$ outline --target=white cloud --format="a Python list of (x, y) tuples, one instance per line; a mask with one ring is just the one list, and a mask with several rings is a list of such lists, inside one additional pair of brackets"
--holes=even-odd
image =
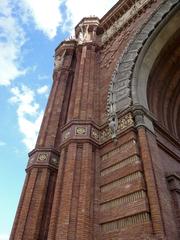
[(10, 98), (10, 102), (13, 104), (17, 104), (17, 112), (19, 128), (20, 132), (24, 135), (23, 142), (29, 150), (32, 150), (34, 146), (43, 116), (43, 112), (39, 109), (39, 104), (36, 102), (35, 97), (35, 93), (31, 89), (24, 85), (20, 88), (17, 87), (11, 88), (11, 93), (14, 95)]
[(72, 30), (79, 22), (83, 17), (89, 17), (90, 15), (94, 15), (100, 18), (118, 1), (116, 0), (90, 0), (92, 1), (86, 0), (66, 0), (65, 2), (67, 18), (64, 25), (64, 29), (69, 31), (72, 32)]
[(61, 13), (59, 9), (61, 4), (62, 4), (62, 0), (21, 0), (20, 2), (20, 6), (24, 15), (22, 16), (26, 15), (26, 19), (31, 18), (34, 20), (35, 25), (38, 30), (40, 30), (51, 39), (56, 36), (57, 29), (61, 22), (62, 22), (62, 18)]
[(37, 89), (37, 93), (41, 95), (42, 94), (47, 94), (49, 90), (48, 86), (46, 85), (43, 86)]
[(9, 235), (5, 234), (1, 234), (0, 236), (0, 240), (8, 240), (9, 239)]
[(10, 0), (0, 0), (0, 85), (8, 86), (14, 79), (21, 75), (25, 74), (26, 71), (21, 69), (20, 67), (21, 53), (21, 49), (25, 42), (25, 34), (23, 30), (20, 26), (17, 20), (13, 15), (13, 8), (11, 4)]
[(39, 74), (38, 76), (38, 80), (46, 80), (50, 78), (52, 77), (48, 77), (50, 76), (44, 74), (44, 75)]
[[(42, 31), (46, 35), (50, 38), (52, 38), (56, 35), (58, 27), (62, 26), (65, 31), (72, 32), (74, 27), (84, 16), (95, 15), (102, 17), (106, 12), (108, 10), (116, 3), (116, 0), (90, 0), (92, 1), (86, 0), (40, 0), (0, 0), (0, 69), (0, 84), (5, 86), (10, 85), (13, 80), (22, 75), (26, 74), (28, 69), (25, 70), (21, 68), (22, 52), (22, 48), (26, 41), (24, 28), (20, 19), (18, 20), (17, 16), (21, 17), (21, 21), (24, 15), (27, 19), (30, 18), (34, 21), (36, 28)], [(61, 8), (64, 3), (66, 11), (63, 13)], [(66, 18), (62, 20), (62, 16), (66, 15)]]
[[(58, 27), (62, 27), (64, 31), (71, 33), (76, 25), (82, 18), (86, 16), (95, 15), (101, 18), (118, 0), (90, 0), (92, 1), (86, 0), (29, 0), (20, 0), (19, 3), (22, 13), (22, 17), (26, 19), (33, 19), (34, 22), (37, 29), (40, 30), (51, 39), (56, 36), (57, 31)], [(61, 8), (64, 4), (65, 9)], [(66, 17), (63, 16), (66, 15)]]

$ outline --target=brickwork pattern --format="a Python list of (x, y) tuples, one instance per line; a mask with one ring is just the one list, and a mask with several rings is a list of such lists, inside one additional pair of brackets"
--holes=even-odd
[[(169, 1), (140, 1), (146, 3), (131, 20), (115, 33), (106, 41), (101, 41), (102, 34), (110, 29), (112, 25), (120, 16), (116, 15), (112, 18), (111, 13), (119, 8), (122, 15), (132, 7), (133, 1), (124, 0), (119, 2), (101, 21), (93, 17), (83, 19), (76, 28), (76, 39), (62, 42), (55, 51), (55, 67), (53, 75), (53, 84), (35, 149), (29, 155), (29, 160), (26, 171), (27, 175), (17, 211), (11, 235), (10, 240), (135, 240), (173, 240), (179, 240), (179, 181), (175, 169), (179, 169), (179, 144), (174, 140), (170, 139), (169, 135), (150, 117), (144, 109), (138, 110), (136, 106), (130, 106), (117, 114), (117, 127), (116, 137), (112, 139), (112, 131), (108, 125), (106, 107), (109, 87), (113, 71), (123, 58), (128, 58), (131, 63), (131, 58), (136, 58), (139, 52), (132, 49), (127, 52), (131, 44), (138, 35), (145, 25), (158, 9)], [(125, 86), (126, 70), (129, 78), (132, 72), (128, 71), (129, 63), (122, 62), (119, 78), (125, 79), (120, 83), (120, 87)], [(154, 132), (150, 132), (145, 123), (145, 117), (154, 124)], [(129, 92), (123, 91), (120, 97), (126, 106), (125, 96), (129, 96)], [(80, 41), (79, 36), (80, 32), (84, 38)], [(171, 179), (176, 182), (172, 188)], [(141, 48), (144, 42), (135, 47)], [(174, 205), (178, 210), (175, 214)]]

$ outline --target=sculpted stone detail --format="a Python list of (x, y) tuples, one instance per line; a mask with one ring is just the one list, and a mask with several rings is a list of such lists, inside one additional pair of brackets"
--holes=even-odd
[(93, 17), (88, 17), (83, 19), (76, 28), (76, 38), (79, 45), (86, 43), (87, 43), (95, 41), (96, 37), (96, 33), (97, 27), (99, 24), (99, 19), (96, 17), (95, 17), (91, 16)]
[(52, 156), (51, 162), (52, 164), (57, 165), (58, 163), (58, 162), (57, 158), (53, 157)]
[(139, 110), (135, 110), (134, 113), (136, 126), (144, 125), (145, 123), (144, 119), (144, 115), (143, 111)]
[(174, 172), (172, 173), (167, 173), (166, 179), (167, 179), (169, 190), (173, 192), (179, 192), (180, 190), (180, 172)]
[(48, 159), (48, 153), (39, 153), (37, 161), (42, 162), (49, 160)]
[(58, 164), (59, 152), (55, 151), (57, 150), (49, 149), (50, 148), (42, 150), (44, 149), (33, 150), (30, 154), (30, 158), (28, 164), (28, 168), (30, 167), (42, 165), (47, 167), (48, 166), (54, 167), (57, 168)]
[(68, 139), (70, 136), (70, 131), (66, 131), (64, 134), (64, 140)]
[[(110, 84), (109, 91), (107, 102), (108, 119), (111, 115), (109, 111), (111, 103), (111, 99), (109, 95), (113, 94), (114, 95), (116, 109), (116, 113), (120, 112), (130, 106), (133, 100), (132, 98), (131, 89), (132, 75), (137, 58), (139, 53), (149, 36), (161, 21), (164, 16), (172, 9), (172, 7), (178, 3), (178, 0), (170, 0), (162, 3), (160, 7), (157, 11), (146, 24), (139, 32), (136, 36), (134, 40), (130, 43), (124, 55), (120, 57), (115, 70), (112, 76), (112, 79)], [(138, 5), (147, 3), (147, 1), (138, 1)]]
[(109, 127), (111, 131), (111, 135), (113, 139), (116, 138), (117, 134), (117, 130), (118, 126), (117, 117), (115, 114), (114, 116), (111, 117), (113, 118), (111, 118), (109, 123)]
[(79, 25), (80, 29), (80, 30), (78, 38), (78, 44), (84, 44), (82, 43), (90, 41), (90, 35), (88, 31), (89, 27), (89, 25), (83, 26), (83, 24), (81, 24)]
[(123, 117), (124, 118), (119, 119), (118, 124), (118, 130), (122, 130), (126, 128), (134, 125), (134, 122), (133, 117), (131, 113), (128, 113), (128, 114)]
[(61, 66), (62, 67), (64, 60), (64, 58), (66, 51), (65, 49), (61, 56), (59, 55), (58, 54), (55, 58), (54, 65), (54, 70), (56, 71), (60, 70)]
[(75, 132), (76, 135), (86, 135), (87, 131), (88, 130), (84, 127), (76, 127)]
[(98, 141), (99, 141), (99, 131), (94, 128), (91, 129), (91, 134), (92, 138), (93, 138)]
[(109, 127), (108, 127), (104, 129), (100, 132), (100, 142), (102, 143), (106, 141), (111, 138), (111, 131)]
[[(116, 138), (117, 134), (121, 132), (129, 127), (134, 126), (134, 121), (131, 113), (130, 112), (118, 119), (116, 115), (115, 124), (113, 121), (113, 114), (112, 117), (112, 122), (109, 122), (108, 126), (102, 128), (100, 127), (89, 124), (76, 125), (76, 124), (70, 126), (66, 129), (64, 131), (62, 134), (63, 135), (62, 142), (63, 143), (70, 139), (77, 139), (81, 138), (81, 139), (85, 138), (85, 139), (89, 138), (94, 141), (95, 141), (100, 144), (105, 142), (112, 138)], [(113, 125), (116, 124), (115, 126)]]
[(117, 134), (118, 122), (116, 112), (116, 95), (114, 94), (113, 87), (114, 82), (112, 81), (110, 88), (110, 90), (108, 96), (109, 102), (108, 100), (109, 105), (108, 105), (109, 125), (110, 131), (111, 129), (112, 138), (116, 138)]
[(138, 14), (139, 10), (143, 8), (150, 0), (138, 0), (140, 1), (136, 1), (132, 7), (122, 16), (116, 21), (115, 22), (102, 36), (102, 43), (104, 43), (110, 38), (119, 30), (131, 19), (136, 15)]
[[(110, 121), (109, 126), (110, 127), (107, 127), (100, 132), (100, 139), (101, 143), (106, 141), (110, 139), (111, 138), (115, 138), (119, 132), (120, 133), (123, 130), (131, 126), (134, 126), (134, 122), (133, 117), (131, 113), (129, 113), (119, 119), (118, 120), (116, 115), (115, 117), (117, 118), (115, 120), (113, 120), (118, 122), (114, 123), (112, 119), (112, 123)], [(116, 124), (114, 127), (113, 123), (114, 124)], [(112, 126), (110, 125), (112, 124)]]

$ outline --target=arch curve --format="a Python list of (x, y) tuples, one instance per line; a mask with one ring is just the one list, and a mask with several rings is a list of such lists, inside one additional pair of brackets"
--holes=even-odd
[[(147, 99), (146, 92), (148, 79), (153, 65), (160, 54), (162, 50), (168, 42), (171, 37), (178, 31), (180, 25), (176, 24), (180, 21), (180, 12), (177, 7), (174, 9), (169, 9), (169, 13), (154, 30), (150, 37), (147, 40), (143, 47), (139, 53), (136, 61), (135, 62), (132, 76), (131, 81), (131, 94), (133, 105), (138, 104), (143, 106), (147, 109), (149, 109)], [(151, 23), (155, 17), (154, 15), (153, 17), (148, 23), (142, 31), (146, 31)], [(158, 10), (157, 15), (159, 12)]]
[[(150, 72), (155, 61), (160, 52), (169, 39), (177, 30), (178, 26), (177, 22), (180, 21), (179, 0), (168, 0), (163, 2), (155, 14), (153, 14), (151, 18), (142, 28), (135, 38), (129, 45), (126, 52), (121, 59), (118, 60), (117, 66), (113, 74), (111, 82), (109, 91), (109, 95), (114, 95), (113, 100), (109, 96), (107, 104), (109, 118), (112, 114), (110, 111), (112, 104), (116, 106), (116, 114), (123, 111), (130, 106), (140, 105), (149, 110), (147, 99), (146, 91), (148, 79)], [(164, 33), (168, 30), (168, 35)]]
[(151, 70), (149, 76), (147, 84), (147, 101), (150, 112), (152, 112), (160, 124), (164, 126), (175, 138), (180, 138), (180, 128), (179, 124), (180, 114), (180, 44), (179, 46), (180, 40), (180, 28), (169, 40), (168, 42), (161, 51), (159, 55), (155, 61)]

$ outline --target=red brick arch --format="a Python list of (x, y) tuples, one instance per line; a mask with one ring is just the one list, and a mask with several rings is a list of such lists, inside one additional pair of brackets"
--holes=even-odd
[[(118, 113), (123, 111), (130, 106), (139, 105), (143, 106), (144, 108), (149, 109), (148, 105), (147, 96), (146, 92), (148, 79), (152, 66), (161, 50), (168, 40), (174, 33), (178, 27), (177, 21), (175, 25), (175, 21), (179, 18), (179, 14), (178, 10), (179, 4), (177, 0), (170, 0), (162, 3), (157, 11), (153, 14), (151, 18), (141, 29), (136, 35), (129, 45), (125, 53), (118, 62), (117, 67), (114, 72), (112, 78), (111, 84), (110, 91), (114, 91), (116, 95), (116, 112)], [(168, 31), (166, 38), (160, 43), (159, 37), (161, 38), (160, 32), (163, 34), (163, 31)], [(159, 50), (155, 49), (153, 44), (159, 44), (158, 49)], [(149, 57), (150, 62), (146, 61)], [(173, 24), (174, 28), (171, 28)], [(108, 106), (110, 104), (108, 101)]]

